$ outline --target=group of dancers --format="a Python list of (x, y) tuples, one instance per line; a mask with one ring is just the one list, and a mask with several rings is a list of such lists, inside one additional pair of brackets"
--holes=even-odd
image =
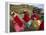
[(23, 12), (22, 16), (24, 17), (20, 18), (20, 15), (17, 10), (14, 11), (9, 14), (11, 14), (10, 19), (10, 30), (16, 32), (29, 31), (33, 31), (44, 30), (44, 20), (40, 20), (40, 16), (38, 14), (36, 10), (33, 10), (31, 16), (30, 15), (30, 11), (29, 13), (28, 9), (24, 9)]

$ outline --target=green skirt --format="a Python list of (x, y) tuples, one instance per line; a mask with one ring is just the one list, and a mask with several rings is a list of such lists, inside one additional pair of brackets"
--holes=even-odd
[(30, 21), (26, 23), (26, 27), (27, 29), (31, 27), (32, 23), (31, 19)]

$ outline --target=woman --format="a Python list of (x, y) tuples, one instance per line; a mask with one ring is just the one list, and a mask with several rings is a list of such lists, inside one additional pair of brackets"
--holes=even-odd
[(25, 9), (24, 11), (24, 15), (23, 19), (25, 22), (25, 26), (26, 26), (25, 30), (28, 31), (31, 25), (31, 21), (32, 23), (31, 18), (32, 17), (30, 17), (28, 9)]
[(32, 24), (33, 30), (38, 30), (41, 23), (40, 19), (38, 18), (40, 18), (39, 15), (38, 15), (36, 10), (33, 10), (32, 16), (31, 17), (33, 21)]
[[(19, 32), (24, 30), (24, 23), (23, 23), (23, 19), (22, 19), (19, 17), (18, 11), (16, 9), (15, 14), (13, 19), (15, 20), (13, 21), (15, 24), (14, 24), (14, 29), (16, 32)], [(15, 22), (14, 22), (15, 21)]]

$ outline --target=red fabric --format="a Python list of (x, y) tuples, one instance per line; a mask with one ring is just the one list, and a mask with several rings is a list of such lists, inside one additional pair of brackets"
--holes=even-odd
[(39, 30), (44, 30), (44, 21), (42, 21), (40, 26)]
[(24, 21), (28, 22), (30, 19), (28, 15), (24, 15), (24, 19), (23, 17)]
[(21, 28), (18, 24), (15, 24), (14, 27), (15, 31), (18, 32), (19, 32), (24, 30), (24, 26), (23, 24)]
[(38, 17), (40, 16), (36, 15), (37, 20), (40, 18)]
[(34, 16), (38, 21), (39, 17), (37, 14), (33, 14), (31, 17), (31, 19), (35, 20), (34, 19)]
[(18, 23), (18, 24), (20, 27), (24, 24), (23, 23), (19, 18), (17, 15), (16, 17), (14, 17), (15, 22)]

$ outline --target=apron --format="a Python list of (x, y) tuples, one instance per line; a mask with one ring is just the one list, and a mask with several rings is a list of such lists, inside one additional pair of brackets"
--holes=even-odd
[(26, 24), (26, 28), (29, 29), (31, 27), (32, 23), (31, 19), (30, 22), (29, 20)]
[(34, 19), (33, 23), (32, 27), (33, 25), (33, 30), (36, 30), (37, 26), (37, 23)]
[(33, 30), (38, 30), (41, 23), (41, 21), (39, 20), (34, 20), (33, 25)]
[(19, 32), (20, 31), (24, 30), (24, 25), (22, 20), (17, 16), (15, 16), (14, 19), (16, 23), (15, 25), (14, 23), (14, 27), (15, 31)]

